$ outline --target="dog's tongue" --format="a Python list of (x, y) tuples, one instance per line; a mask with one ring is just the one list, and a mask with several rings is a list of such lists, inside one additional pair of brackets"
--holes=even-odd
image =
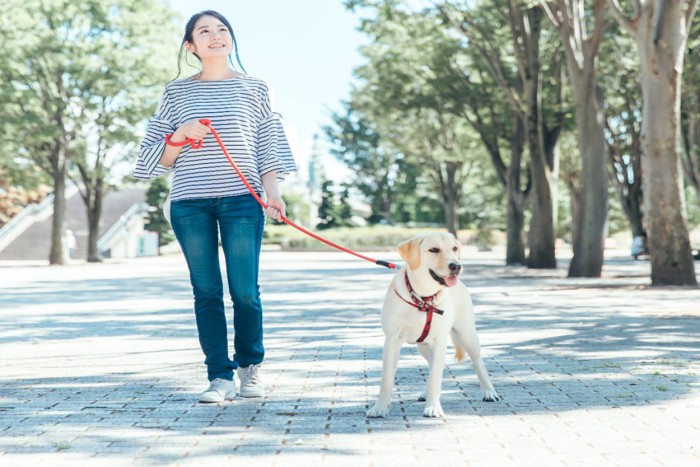
[(446, 277), (448, 278), (444, 278), (445, 282), (448, 287), (452, 287), (456, 285), (458, 281), (458, 277)]

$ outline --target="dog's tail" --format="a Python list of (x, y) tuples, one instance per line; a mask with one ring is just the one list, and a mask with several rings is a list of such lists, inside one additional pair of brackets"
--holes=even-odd
[(451, 336), (452, 340), (455, 350), (455, 360), (459, 362), (463, 361), (465, 357), (465, 350), (462, 348), (454, 337), (455, 336)]

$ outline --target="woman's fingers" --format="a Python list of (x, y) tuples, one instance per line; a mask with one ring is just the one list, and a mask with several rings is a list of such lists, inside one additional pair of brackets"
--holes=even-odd
[(281, 210), (276, 207), (272, 206), (268, 206), (266, 210), (266, 215), (280, 222), (285, 215), (284, 211)]
[(211, 133), (211, 128), (201, 123), (197, 120), (191, 120), (186, 123), (187, 127), (186, 126), (185, 137), (196, 140), (201, 140), (205, 138), (208, 133)]

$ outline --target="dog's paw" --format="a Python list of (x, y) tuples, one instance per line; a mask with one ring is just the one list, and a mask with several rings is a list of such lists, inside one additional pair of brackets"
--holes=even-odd
[(441, 418), (445, 416), (444, 411), (439, 403), (435, 405), (430, 405), (425, 407), (423, 415), (424, 417), (433, 418)]
[(389, 407), (380, 407), (379, 404), (375, 404), (374, 406), (367, 411), (366, 416), (369, 418), (383, 418), (387, 416), (389, 411)]
[(422, 392), (418, 397), (418, 401), (422, 402), (426, 401), (426, 392)]
[(493, 402), (498, 401), (502, 398), (498, 394), (495, 389), (491, 388), (493, 389), (482, 391), (482, 400), (486, 402)]

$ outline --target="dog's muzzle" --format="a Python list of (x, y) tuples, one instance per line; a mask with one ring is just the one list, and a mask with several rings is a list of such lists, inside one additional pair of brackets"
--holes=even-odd
[(453, 262), (449, 264), (450, 275), (446, 277), (441, 276), (436, 273), (431, 269), (429, 269), (430, 274), (433, 279), (440, 284), (446, 287), (452, 287), (457, 284), (459, 274), (461, 273), (462, 267), (460, 263)]

